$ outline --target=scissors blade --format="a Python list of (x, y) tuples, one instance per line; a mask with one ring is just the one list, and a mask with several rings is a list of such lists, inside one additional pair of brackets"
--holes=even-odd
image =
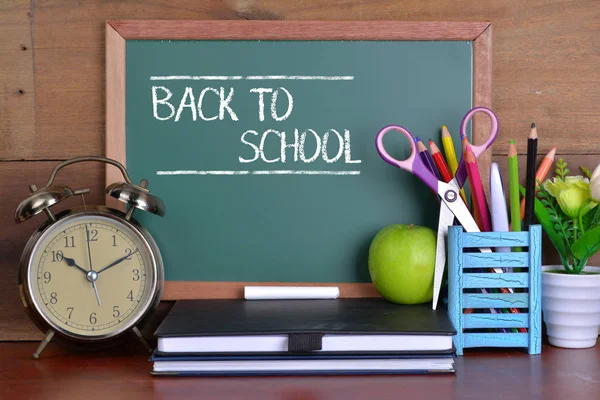
[(478, 226), (470, 212), (462, 200), (459, 196), (459, 191), (455, 181), (451, 181), (450, 183), (439, 182), (438, 187), (438, 193), (443, 203), (449, 208), (451, 212), (458, 220), (467, 232), (481, 232)]
[(432, 309), (435, 311), (439, 300), (446, 260), (446, 243), (448, 232), (448, 226), (453, 223), (454, 215), (448, 207), (443, 201), (440, 205), (440, 211), (437, 235), (436, 254), (433, 289)]
[[(456, 185), (440, 182), (438, 186), (438, 192), (443, 204), (446, 204), (449, 209), (458, 220), (467, 232), (481, 232), (476, 222), (467, 207), (458, 195), (458, 190)], [(486, 253), (490, 253), (493, 251), (489, 248), (479, 248), (480, 251)], [(495, 272), (502, 272), (501, 268), (493, 268)]]

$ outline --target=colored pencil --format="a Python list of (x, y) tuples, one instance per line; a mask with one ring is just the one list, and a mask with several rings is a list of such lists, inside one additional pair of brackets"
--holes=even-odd
[(434, 142), (430, 138), (429, 144), (431, 151), (431, 155), (440, 174), (442, 179), (447, 183), (451, 181), (453, 177), (447, 164), (440, 150)]
[[(452, 138), (445, 124), (442, 128), (442, 143), (447, 163), (454, 177), (458, 168), (458, 162)], [(464, 189), (461, 189), (461, 195), (466, 204), (466, 197)]]
[[(472, 208), (471, 206), (472, 213), (477, 224), (480, 230), (484, 231), (483, 226), (481, 215), (478, 209), (476, 199), (475, 201), (475, 196), (472, 185), (470, 179), (469, 180), (469, 185), (471, 189), (471, 202)], [(461, 134), (462, 143), (463, 159), (466, 154), (466, 149), (467, 145), (471, 145), (470, 144), (465, 136), (463, 138)], [(469, 176), (467, 174), (467, 179)]]
[(525, 206), (525, 213), (523, 221), (523, 226), (525, 231), (528, 231), (533, 219), (535, 194), (536, 188), (536, 163), (538, 139), (537, 131), (535, 123), (532, 123), (530, 133), (528, 140), (527, 151), (526, 183)]
[[(536, 177), (535, 176), (536, 183), (535, 187), (537, 188), (539, 186), (539, 182), (543, 182), (545, 179), (551, 167), (554, 162), (556, 151), (556, 147), (554, 147), (543, 159), (539, 166), (537, 170)], [(522, 198), (520, 205), (520, 219), (523, 220), (525, 213), (525, 198)]]
[(425, 146), (419, 138), (415, 137), (419, 154), (422, 160), (428, 169), (441, 181), (441, 177), (439, 173), (431, 155)]
[[(511, 231), (521, 231), (520, 212), (519, 183), (519, 179), (518, 156), (515, 143), (512, 139), (509, 146), (508, 155), (509, 190), (510, 211), (511, 221)], [(520, 249), (515, 249), (515, 251), (522, 251)]]
[(483, 228), (484, 231), (491, 232), (492, 228), (491, 221), (479, 171), (476, 160), (470, 145), (466, 145), (465, 164), (467, 169), (469, 182), (477, 204), (477, 209), (480, 215)]

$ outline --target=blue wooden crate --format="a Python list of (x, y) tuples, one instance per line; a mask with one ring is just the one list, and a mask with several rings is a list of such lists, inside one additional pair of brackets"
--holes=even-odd
[[(541, 354), (541, 225), (531, 225), (529, 232), (500, 232), (470, 233), (464, 232), (462, 226), (449, 226), (448, 243), (448, 309), (449, 315), (457, 331), (454, 341), (457, 354), (462, 356), (464, 348), (481, 347), (520, 347), (527, 348), (529, 354)], [(493, 248), (496, 247), (529, 247), (527, 252), (501, 253), (464, 252), (470, 248)], [(489, 313), (491, 308), (506, 310), (512, 308), (528, 309), (527, 313)], [(501, 329), (509, 329), (509, 332), (463, 332), (464, 328), (483, 330), (488, 328)], [(498, 288), (505, 288), (509, 290), (527, 288), (527, 293), (501, 293)], [(509, 328), (527, 328), (527, 333), (522, 332), (514, 333)], [(490, 268), (510, 268), (504, 273), (496, 273)], [(464, 313), (468, 309), (488, 309), (483, 312)], [(476, 289), (477, 293), (465, 293), (463, 289)], [(512, 272), (512, 268), (527, 272)], [(487, 294), (481, 291), (487, 288)]]

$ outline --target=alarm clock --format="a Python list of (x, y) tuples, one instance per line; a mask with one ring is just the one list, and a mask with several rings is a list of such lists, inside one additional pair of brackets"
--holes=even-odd
[[(124, 166), (115, 160), (102, 157), (79, 157), (59, 163), (52, 171), (46, 185), (39, 190), (34, 184), (30, 186), (31, 193), (16, 209), (15, 220), (18, 224), (42, 212), (49, 218), (29, 239), (21, 257), (19, 279), (20, 294), (24, 306), (36, 326), (46, 335), (33, 356), (36, 360), (53, 337), (91, 348), (114, 343), (127, 332), (132, 332), (150, 349), (138, 327), (143, 320), (158, 304), (162, 292), (164, 272), (160, 252), (153, 238), (132, 216), (136, 208), (162, 217), (165, 212), (164, 203), (147, 189), (148, 182), (144, 179), (138, 186), (132, 182)], [(125, 181), (110, 184), (106, 190), (108, 195), (128, 205), (126, 212), (102, 206), (86, 206), (83, 196), (89, 189), (74, 190), (66, 186), (53, 184), (57, 174), (63, 167), (82, 162), (101, 162), (118, 167)], [(83, 206), (54, 214), (51, 207), (74, 195), (82, 195)]]

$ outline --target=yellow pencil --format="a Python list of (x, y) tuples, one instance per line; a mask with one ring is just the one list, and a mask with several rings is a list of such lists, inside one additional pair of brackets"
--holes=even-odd
[[(456, 155), (455, 149), (452, 138), (445, 124), (442, 128), (442, 143), (447, 162), (453, 175), (455, 175), (458, 168), (458, 161)], [(467, 199), (464, 190), (465, 189), (461, 189), (461, 195), (463, 199)]]

